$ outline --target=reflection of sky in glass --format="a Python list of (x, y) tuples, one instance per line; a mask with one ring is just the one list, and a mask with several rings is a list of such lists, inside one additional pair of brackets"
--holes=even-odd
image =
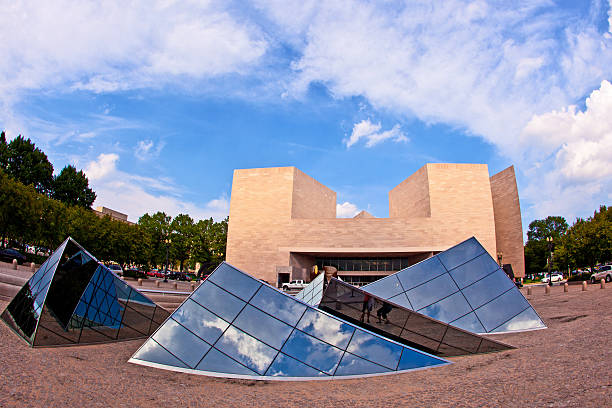
[(172, 319), (166, 321), (163, 327), (158, 330), (153, 337), (153, 339), (170, 351), (191, 367), (195, 367), (204, 354), (211, 347), (207, 343), (197, 337)]
[(266, 314), (250, 305), (247, 305), (233, 323), (235, 326), (277, 349), (280, 349), (284, 341), (292, 331), (292, 327)]
[(402, 351), (402, 347), (398, 345), (357, 329), (349, 345), (347, 351), (387, 367), (393, 370), (397, 367)]
[(299, 331), (295, 330), (284, 345), (282, 350), (283, 352), (320, 370), (332, 374), (343, 353), (340, 349), (332, 346)]
[(190, 298), (194, 300), (198, 303), (204, 306), (227, 321), (232, 321), (244, 306), (245, 302), (232, 295), (228, 292), (218, 287), (210, 282), (206, 281), (201, 284), (191, 296)]
[(472, 311), (472, 310), (460, 291), (436, 303), (418, 311), (420, 313), (443, 322), (449, 322)]
[(299, 319), (306, 308), (304, 305), (280, 293), (273, 289), (263, 285), (250, 302), (251, 304), (283, 321), (284, 321), (292, 326), (294, 326)]
[(386, 368), (348, 353), (345, 353), (339, 366), (335, 374), (337, 376), (350, 375), (369, 374), (385, 372), (391, 371)]
[(315, 310), (311, 309), (308, 309), (300, 321), (297, 327), (305, 332), (323, 340), (344, 350), (354, 330), (354, 328), (349, 325)]
[(158, 344), (154, 340), (149, 340), (134, 354), (133, 358), (160, 364), (162, 364), (176, 367), (187, 368), (187, 366)]
[(267, 376), (284, 377), (309, 377), (326, 376), (325, 374), (306, 365), (282, 353), (279, 353), (275, 360), (266, 373)]
[(196, 368), (197, 370), (217, 372), (221, 373), (238, 374), (254, 376), (258, 374), (242, 365), (214, 348), (212, 348), (201, 361)]
[(246, 301), (249, 300), (262, 284), (262, 283), (251, 277), (237, 270), (231, 266), (223, 262), (210, 276), (207, 280), (210, 280), (218, 285), (227, 289), (231, 288), (232, 293)]
[(527, 330), (546, 327), (545, 326), (535, 311), (531, 308), (529, 308), (502, 325), (495, 329), (494, 332), (514, 331), (523, 330)]
[(176, 320), (205, 340), (212, 344), (218, 339), (229, 324), (191, 300), (189, 298), (171, 317)]
[(230, 326), (224, 334), (215, 345), (215, 347), (256, 371), (263, 374), (274, 358), (277, 352), (272, 348), (268, 346), (251, 336), (231, 326)]

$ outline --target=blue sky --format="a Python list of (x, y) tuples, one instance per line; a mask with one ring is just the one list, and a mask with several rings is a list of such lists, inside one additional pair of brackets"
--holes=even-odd
[(612, 202), (612, 30), (611, 1), (380, 1), (186, 1), (80, 2), (59, 0), (37, 4), (23, 1), (0, 1), (0, 55), (0, 126), (11, 138), (19, 134), (29, 137), (48, 154), (57, 171), (69, 163), (85, 170), (98, 197), (96, 203), (124, 212), (135, 222), (144, 212), (190, 213), (194, 218), (223, 217), (228, 214), (233, 168), (295, 166), (338, 192), (338, 216), (351, 216), (363, 208), (380, 217), (388, 216), (388, 191), (427, 162), (487, 163), (491, 174), (515, 164), (525, 228), (530, 221), (550, 215), (564, 215), (570, 223), (578, 216), (587, 217), (600, 205)]

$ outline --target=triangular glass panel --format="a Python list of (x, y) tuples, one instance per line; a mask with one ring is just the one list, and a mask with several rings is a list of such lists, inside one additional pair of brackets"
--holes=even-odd
[[(456, 246), (380, 280), (361, 287), (365, 291), (372, 294), (446, 323), (477, 333), (484, 333), (504, 331), (517, 331), (537, 329), (546, 327), (535, 311), (512, 281), (497, 264), (476, 238), (472, 237)], [(518, 318), (508, 325), (510, 319), (528, 309), (530, 317), (524, 319)], [(398, 286), (388, 285), (397, 280), (401, 283), (402, 291), (396, 294)]]
[[(169, 361), (163, 368), (180, 371), (187, 366), (193, 369), (188, 372), (207, 375), (262, 379), (276, 379), (281, 378), (304, 379), (348, 375), (366, 375), (382, 371), (397, 372), (401, 354), (424, 356), (413, 358), (423, 360), (427, 366), (449, 364), (446, 360), (409, 347), (366, 330), (358, 329), (355, 325), (312, 307), (258, 280), (226, 263), (222, 263), (160, 327), (131, 358), (129, 362), (146, 365), (152, 363), (160, 367), (157, 357), (149, 359), (146, 351), (160, 343), (181, 361), (176, 364)], [(337, 372), (343, 356), (349, 353), (364, 361), (351, 363), (347, 358), (345, 366)]]
[[(121, 339), (145, 337), (170, 315), (116, 276), (71, 238), (67, 238), (41, 266), (21, 289), (2, 314), (1, 318), (32, 346), (43, 346), (105, 342)], [(128, 302), (118, 295), (136, 292)], [(126, 308), (134, 312), (125, 314)], [(127, 321), (129, 327), (122, 330)]]
[[(457, 328), (438, 320), (434, 319), (371, 294), (342, 281), (332, 278), (323, 296), (319, 308), (335, 316), (387, 338), (392, 339), (404, 345), (420, 349), (430, 353), (446, 357), (476, 353), (483, 337), (479, 335)], [(349, 352), (359, 355), (378, 364), (391, 368), (392, 362), (381, 360), (354, 352), (349, 348)], [(364, 335), (356, 332), (351, 342), (353, 345)], [(513, 347), (498, 342), (498, 350), (506, 350)], [(392, 356), (393, 352), (387, 350), (383, 356)], [(465, 302), (460, 292), (447, 298), (457, 295)], [(382, 350), (383, 346), (375, 346), (375, 350)]]

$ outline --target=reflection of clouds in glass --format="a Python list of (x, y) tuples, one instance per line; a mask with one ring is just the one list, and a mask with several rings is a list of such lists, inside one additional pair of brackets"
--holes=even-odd
[(544, 327), (543, 323), (541, 321), (537, 315), (530, 308), (494, 331), (503, 331), (526, 330)]
[(198, 332), (200, 328), (207, 328), (218, 329), (221, 333), (230, 325), (228, 323), (189, 300), (185, 304), (182, 308), (178, 310), (173, 317), (180, 322), (194, 331)]
[(312, 335), (338, 347), (344, 349), (349, 340), (354, 329), (348, 325), (315, 310), (309, 309), (302, 318), (299, 323), (298, 328)]
[(306, 308), (306, 307), (292, 298), (277, 292), (271, 288), (263, 287), (253, 299), (250, 303), (281, 320), (286, 322), (293, 326), (300, 317)]
[(402, 347), (370, 334), (358, 330), (353, 337), (347, 351), (365, 358), (369, 360), (386, 366), (392, 369), (395, 369), (400, 357)]
[[(238, 330), (231, 326), (224, 334), (218, 342), (230, 350), (225, 351), (247, 365), (255, 368), (258, 372), (263, 373), (275, 356), (276, 351), (268, 346), (247, 334)], [(216, 346), (220, 349), (223, 347)]]

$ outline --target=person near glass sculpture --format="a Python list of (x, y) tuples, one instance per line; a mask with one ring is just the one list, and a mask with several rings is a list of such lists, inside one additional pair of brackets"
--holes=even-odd
[(360, 320), (362, 322), (364, 322), (364, 318), (367, 313), (367, 322), (370, 323), (370, 314), (373, 308), (373, 307), (375, 300), (368, 294), (364, 294), (363, 304), (362, 308), (362, 312)]
[(392, 308), (392, 307), (389, 303), (383, 301), (383, 305), (377, 310), (378, 323), (381, 324), (384, 319), (385, 323), (389, 323), (388, 316), (389, 312), (391, 312)]

